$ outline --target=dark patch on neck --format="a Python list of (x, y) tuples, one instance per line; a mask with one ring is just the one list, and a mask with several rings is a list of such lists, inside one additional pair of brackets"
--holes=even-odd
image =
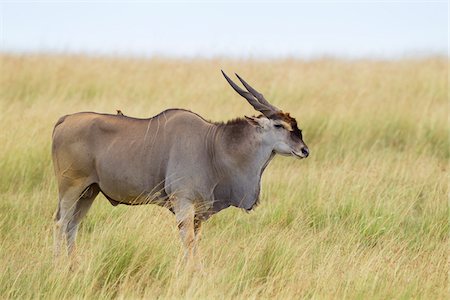
[(217, 122), (215, 123), (223, 132), (227, 145), (232, 147), (241, 142), (247, 135), (247, 133), (251, 126), (248, 121), (243, 118), (238, 118), (223, 122)]
[(215, 122), (213, 123), (219, 126), (226, 126), (239, 125), (243, 126), (243, 125), (248, 122), (243, 118), (237, 118), (224, 122)]

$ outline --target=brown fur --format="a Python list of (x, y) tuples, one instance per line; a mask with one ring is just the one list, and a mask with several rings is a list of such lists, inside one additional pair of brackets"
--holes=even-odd
[(298, 127), (298, 126), (297, 122), (295, 118), (291, 117), (289, 113), (279, 112), (277, 112), (271, 116), (271, 119), (277, 120), (281, 120), (287, 123), (291, 126), (292, 130), (291, 133), (295, 136), (301, 139), (302, 139), (302, 132)]

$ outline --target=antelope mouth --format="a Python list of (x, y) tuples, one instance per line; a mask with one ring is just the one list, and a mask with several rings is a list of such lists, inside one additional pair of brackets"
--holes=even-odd
[(294, 151), (290, 151), (292, 152), (290, 153), (298, 159), (304, 159), (305, 157), (302, 153), (298, 153)]

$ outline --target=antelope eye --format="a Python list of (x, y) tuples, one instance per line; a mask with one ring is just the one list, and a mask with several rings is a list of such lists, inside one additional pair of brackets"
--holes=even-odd
[(275, 124), (274, 127), (279, 128), (284, 128), (283, 125), (279, 124)]

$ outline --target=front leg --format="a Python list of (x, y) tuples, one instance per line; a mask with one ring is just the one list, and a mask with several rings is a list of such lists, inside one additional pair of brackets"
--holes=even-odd
[(203, 259), (200, 253), (199, 248), (199, 243), (201, 238), (202, 228), (202, 220), (200, 219), (196, 216), (194, 219), (194, 236), (195, 234), (194, 241), (195, 239), (193, 251), (194, 253), (195, 266), (196, 270), (200, 272), (202, 274), (204, 274)]
[(182, 241), (184, 249), (184, 259), (187, 265), (191, 265), (194, 259), (195, 239), (194, 224), (195, 210), (195, 206), (189, 199), (177, 197), (174, 201), (174, 211), (176, 218), (177, 224), (179, 229), (181, 241)]
[(202, 227), (202, 220), (195, 216), (194, 221), (194, 233), (195, 237), (194, 238), (195, 240), (194, 245), (194, 249), (193, 249), (195, 258), (196, 257), (199, 256), (199, 252), (198, 245), (201, 239)]

